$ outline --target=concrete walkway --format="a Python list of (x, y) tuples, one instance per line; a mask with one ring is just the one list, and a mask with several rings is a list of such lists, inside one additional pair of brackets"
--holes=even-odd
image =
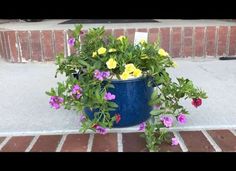
[[(52, 87), (56, 86), (56, 82), (64, 79), (61, 77), (55, 80), (54, 76), (56, 67), (53, 63), (39, 63), (17, 64), (6, 63), (0, 60), (0, 135), (3, 136), (29, 134), (57, 134), (78, 132), (79, 126), (79, 119), (78, 114), (73, 111), (61, 110), (56, 111), (48, 105), (49, 98), (44, 92)], [(203, 101), (203, 105), (197, 109), (192, 106), (190, 100), (183, 102), (191, 114), (188, 118), (187, 124), (183, 125), (178, 125), (172, 129), (177, 130), (188, 130), (211, 129), (236, 129), (236, 111), (235, 107), (236, 97), (236, 72), (235, 68), (236, 64), (236, 60), (226, 61), (211, 60), (207, 61), (198, 61), (178, 59), (176, 61), (179, 66), (176, 70), (170, 70), (173, 76), (183, 76), (193, 80), (196, 85), (207, 91), (209, 98)], [(135, 132), (139, 128), (135, 127), (120, 129), (113, 129), (112, 132), (118, 131), (127, 132)]]

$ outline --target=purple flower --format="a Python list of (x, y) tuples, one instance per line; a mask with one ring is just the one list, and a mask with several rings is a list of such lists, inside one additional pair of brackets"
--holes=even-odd
[(107, 129), (100, 126), (96, 126), (96, 132), (100, 134), (105, 135), (107, 133)]
[(186, 123), (186, 116), (184, 114), (180, 113), (177, 118), (178, 122), (182, 124)]
[(75, 38), (71, 38), (68, 40), (68, 44), (71, 46), (74, 46), (75, 42)]
[(103, 79), (104, 78), (108, 78), (110, 76), (110, 72), (108, 71), (103, 71), (102, 74)]
[(64, 99), (61, 97), (57, 96), (53, 96), (51, 97), (49, 102), (51, 106), (55, 109), (59, 109), (60, 108), (60, 104), (64, 102)]
[(101, 73), (99, 70), (95, 70), (94, 73), (94, 77), (99, 80), (102, 81), (103, 81), (104, 78), (103, 77), (102, 71)]
[(139, 126), (138, 132), (139, 131), (145, 131), (146, 125), (145, 121), (144, 123), (143, 121)]
[(173, 139), (172, 137), (172, 144), (170, 145), (175, 146), (179, 144), (178, 140), (174, 137)]
[(107, 92), (106, 94), (105, 92), (104, 99), (107, 100), (114, 100), (116, 96), (114, 95), (109, 92)]
[(110, 76), (110, 72), (108, 71), (103, 71), (95, 70), (94, 73), (94, 77), (99, 80), (102, 81), (105, 79), (106, 79)]
[(77, 84), (73, 86), (72, 90), (72, 94), (76, 95), (76, 98), (79, 99), (82, 95), (82, 88), (78, 85)]
[(165, 116), (166, 117), (161, 117), (161, 119), (160, 119), (167, 128), (171, 127), (173, 122), (173, 119), (171, 117)]
[(83, 114), (81, 114), (80, 118), (80, 122), (84, 122), (86, 120), (86, 116)]

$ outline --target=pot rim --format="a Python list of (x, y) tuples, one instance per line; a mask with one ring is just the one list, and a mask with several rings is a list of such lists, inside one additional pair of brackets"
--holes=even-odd
[(135, 78), (131, 78), (127, 80), (121, 80), (115, 79), (111, 79), (111, 83), (123, 83), (134, 82), (141, 81), (148, 78), (148, 76), (140, 76), (142, 77)]

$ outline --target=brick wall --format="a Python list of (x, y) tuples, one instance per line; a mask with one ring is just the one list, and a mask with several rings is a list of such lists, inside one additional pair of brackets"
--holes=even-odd
[[(168, 51), (173, 58), (177, 57), (188, 58), (186, 57), (202, 58), (226, 56), (236, 56), (236, 26), (208, 26), (206, 27), (176, 27), (154, 28), (142, 28), (134, 29), (136, 28), (122, 29), (110, 29), (106, 30), (106, 34), (111, 34), (117, 37), (121, 35), (125, 35), (129, 38), (130, 42), (133, 42), (135, 31), (144, 32), (148, 32), (148, 41), (152, 43), (156, 41), (159, 35), (161, 47)], [(56, 54), (63, 52), (66, 55), (74, 52), (75, 50), (67, 45), (67, 41), (70, 36), (69, 30), (48, 30), (20, 31), (0, 30), (0, 56), (10, 62), (20, 62), (37, 61), (41, 62), (48, 61), (54, 61)]]

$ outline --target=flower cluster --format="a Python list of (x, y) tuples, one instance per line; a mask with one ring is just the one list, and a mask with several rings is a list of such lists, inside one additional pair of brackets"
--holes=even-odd
[(110, 93), (111, 92), (107, 92), (106, 94), (105, 92), (104, 99), (107, 100), (114, 100), (116, 96), (115, 95)]
[(72, 89), (72, 93), (75, 97), (76, 99), (80, 99), (80, 98), (82, 95), (82, 89), (79, 85), (75, 84), (77, 85), (74, 85)]
[[(82, 113), (79, 118), (81, 125), (80, 132), (85, 132), (90, 129), (100, 134), (106, 134), (111, 127), (115, 124), (121, 124), (124, 118), (124, 114), (118, 112), (116, 108), (120, 107), (116, 103), (119, 98), (119, 94), (113, 93), (112, 89), (116, 86), (112, 84), (113, 79), (124, 80), (143, 78), (148, 78), (148, 86), (156, 87), (153, 92), (150, 100), (148, 104), (154, 108), (150, 113), (150, 118), (156, 122), (151, 122), (147, 121), (140, 124), (138, 130), (145, 134), (148, 149), (156, 149), (156, 146), (165, 140), (165, 133), (161, 132), (161, 128), (170, 128), (174, 126), (175, 122), (182, 124), (186, 124), (188, 111), (178, 102), (183, 99), (191, 99), (193, 107), (198, 108), (204, 102), (201, 100), (207, 98), (206, 93), (194, 86), (191, 80), (178, 77), (176, 82), (171, 79), (167, 69), (178, 67), (166, 50), (160, 47), (158, 42), (154, 43), (149, 43), (143, 39), (136, 45), (132, 44), (125, 35), (117, 38), (113, 36), (106, 36), (104, 27), (89, 29), (85, 35), (82, 29), (82, 25), (77, 25), (68, 40), (68, 45), (75, 48), (75, 52), (66, 57), (62, 54), (58, 55), (56, 59), (56, 64), (58, 68), (56, 73), (65, 74), (67, 79), (63, 82), (59, 83), (57, 88), (53, 88), (47, 93), (50, 97), (49, 103), (54, 109), (58, 109), (63, 106), (67, 109), (74, 109), (80, 113)], [(171, 140), (171, 145), (178, 145), (178, 140), (174, 136)], [(93, 118), (87, 114), (85, 109), (90, 109), (94, 111)], [(79, 39), (82, 34), (83, 39)], [(77, 76), (73, 76), (76, 72)], [(79, 42), (83, 40), (83, 43)]]
[(142, 71), (134, 66), (134, 64), (130, 63), (131, 64), (126, 64), (125, 66), (125, 70), (120, 76), (122, 80), (126, 80), (130, 78), (132, 76), (136, 77), (140, 77), (142, 75)]
[(106, 79), (110, 77), (110, 72), (108, 71), (100, 71), (96, 69), (94, 72), (94, 78), (99, 79), (97, 80), (104, 81), (102, 80)]
[(53, 108), (58, 109), (60, 108), (60, 106), (64, 101), (65, 100), (61, 97), (56, 96), (52, 96), (50, 99), (49, 103)]

